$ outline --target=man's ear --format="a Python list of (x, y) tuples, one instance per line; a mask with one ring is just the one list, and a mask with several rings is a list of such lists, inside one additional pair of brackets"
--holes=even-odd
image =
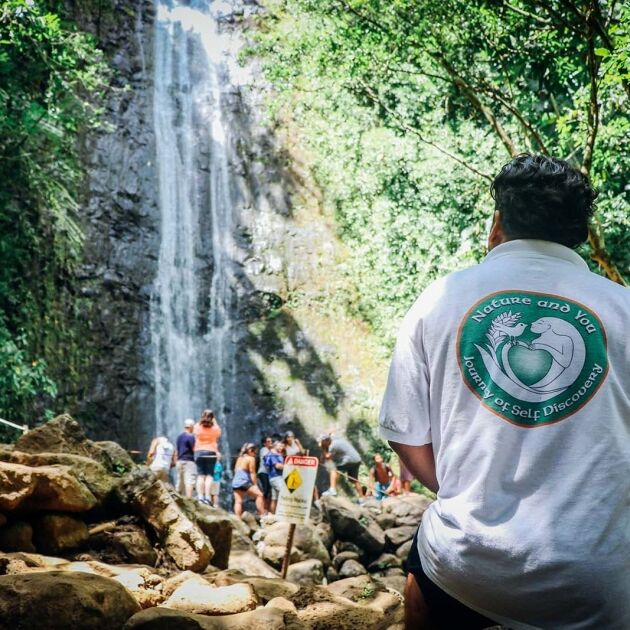
[(488, 246), (487, 244), (488, 251), (490, 251), (507, 240), (503, 231), (501, 219), (501, 213), (497, 210), (494, 214), (492, 226), (488, 238)]

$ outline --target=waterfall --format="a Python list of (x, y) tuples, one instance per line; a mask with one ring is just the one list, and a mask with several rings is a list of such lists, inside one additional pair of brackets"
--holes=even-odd
[(185, 417), (197, 419), (204, 408), (213, 408), (223, 429), (221, 450), (227, 455), (229, 451), (226, 427), (229, 418), (235, 366), (234, 347), (234, 326), (230, 318), (235, 309), (235, 247), (233, 242), (235, 195), (228, 156), (229, 133), (222, 108), (222, 97), (236, 89), (230, 82), (228, 64), (234, 61), (234, 52), (226, 53), (226, 36), (219, 32), (219, 21), (224, 5), (216, 2), (157, 0), (154, 45), (154, 116), (157, 178), (161, 231), (158, 267), (151, 299), (151, 349), (154, 372), (155, 402), (155, 434), (173, 438), (181, 431)]

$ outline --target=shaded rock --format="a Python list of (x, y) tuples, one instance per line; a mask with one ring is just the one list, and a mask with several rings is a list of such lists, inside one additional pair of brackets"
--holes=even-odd
[(264, 577), (280, 577), (280, 574), (260, 558), (253, 552), (233, 550), (229, 559), (229, 569), (235, 569), (247, 575), (256, 575)]
[(249, 529), (248, 534), (251, 536), (255, 532), (260, 529), (260, 525), (258, 523), (254, 514), (248, 511), (244, 511), (240, 518), (241, 522), (245, 524)]
[(124, 517), (118, 520), (92, 526), (89, 542), (90, 549), (99, 551), (102, 559), (110, 563), (134, 563), (155, 566), (157, 559), (157, 555), (143, 527), (137, 524), (135, 517)]
[(375, 516), (375, 520), (383, 530), (388, 530), (397, 526), (397, 520), (395, 515), (388, 512), (384, 512)]
[(353, 551), (344, 551), (337, 554), (333, 559), (333, 565), (337, 571), (346, 561), (351, 559), (359, 562), (360, 558), (359, 554)]
[(344, 552), (349, 551), (353, 552), (360, 556), (364, 554), (363, 550), (359, 548), (356, 544), (348, 541), (336, 541), (334, 545), (337, 554)]
[(20, 436), (15, 444), (15, 449), (21, 451), (29, 453), (41, 453), (45, 452), (58, 453), (72, 453), (89, 457), (94, 457), (96, 453), (94, 448), (81, 427), (71, 416), (65, 414), (56, 417), (45, 424), (35, 428)]
[[(275, 567), (280, 568), (285, 554), (286, 544), (290, 527), (289, 523), (276, 522), (260, 529), (254, 537), (258, 542), (256, 547), (260, 556)], [(330, 565), (330, 556), (313, 526), (300, 524), (296, 526), (291, 553), (291, 563), (298, 562), (309, 559), (316, 559), (326, 566)]]
[(123, 630), (251, 630), (255, 628), (262, 630), (311, 630), (311, 626), (307, 626), (300, 622), (294, 612), (285, 610), (281, 608), (265, 607), (253, 611), (219, 617), (211, 617), (177, 611), (162, 607), (158, 607), (143, 611), (135, 615), (124, 625)]
[(157, 480), (148, 469), (137, 468), (128, 475), (117, 490), (123, 501), (130, 503), (133, 507), (155, 531), (164, 546), (166, 552), (174, 561), (180, 569), (200, 572), (206, 568), (214, 555), (214, 551), (208, 539), (198, 526), (182, 510), (163, 482)]
[(343, 540), (348, 540), (371, 553), (379, 553), (385, 545), (385, 534), (367, 510), (363, 510), (346, 499), (339, 497), (324, 496), (321, 500), (321, 506), (336, 535)]
[(385, 570), (383, 574), (386, 577), (405, 575), (406, 575), (405, 571), (401, 568), (392, 567)]
[(368, 571), (373, 572), (379, 571), (383, 571), (392, 567), (399, 568), (402, 566), (402, 562), (400, 558), (392, 554), (385, 553), (380, 555), (377, 559), (370, 563), (367, 567)]
[(314, 528), (315, 532), (326, 549), (330, 552), (335, 538), (333, 530), (329, 523), (323, 522), (317, 524)]
[(212, 564), (219, 569), (225, 569), (228, 567), (230, 552), (232, 547), (233, 525), (233, 520), (238, 520), (224, 511), (201, 504), (198, 504), (196, 515), (196, 522), (203, 532), (209, 539), (214, 551), (214, 555), (212, 558)]
[(36, 549), (33, 543), (33, 527), (28, 523), (20, 521), (16, 521), (0, 529), (0, 550), (7, 552), (27, 552), (34, 553)]
[(408, 525), (417, 527), (421, 520), (423, 513), (433, 501), (424, 495), (414, 494), (410, 494), (399, 497), (392, 497), (381, 500), (383, 512), (391, 515), (396, 518), (396, 522), (398, 526)]
[(413, 544), (413, 540), (409, 540), (401, 545), (395, 552), (396, 556), (400, 558), (404, 562), (407, 558), (411, 550)]
[(115, 474), (121, 475), (132, 470), (135, 465), (132, 458), (126, 450), (116, 442), (112, 441), (98, 441), (91, 443), (93, 447), (99, 450), (101, 454), (101, 461), (105, 460), (107, 469)]
[(417, 526), (402, 526), (400, 527), (392, 528), (385, 531), (385, 535), (388, 546), (392, 549), (396, 549), (404, 543), (412, 539), (417, 530)]
[(322, 584), (324, 574), (324, 566), (321, 561), (314, 559), (308, 559), (289, 565), (287, 572), (287, 579), (295, 584), (302, 586)]
[(252, 586), (248, 584), (236, 584), (220, 587), (213, 586), (200, 579), (189, 579), (176, 589), (164, 603), (163, 606), (169, 608), (197, 614), (212, 615), (228, 615), (255, 609), (259, 602)]
[(340, 578), (351, 577), (362, 575), (367, 573), (366, 568), (362, 564), (355, 560), (350, 559), (345, 561), (338, 571)]
[(276, 608), (280, 610), (293, 612), (297, 612), (295, 605), (289, 600), (283, 597), (276, 597), (271, 600), (267, 603), (265, 607)]
[(7, 521), (7, 517), (4, 514), (0, 513), (0, 527), (1, 527), (5, 525)]
[(340, 579), (340, 577), (337, 571), (333, 565), (332, 565), (327, 568), (326, 573), (326, 577), (328, 584), (329, 584)]
[(34, 538), (37, 550), (47, 554), (54, 554), (83, 546), (89, 540), (89, 532), (86, 524), (82, 521), (69, 515), (59, 514), (47, 514), (38, 518), (34, 523)]
[(93, 575), (60, 571), (46, 571), (4, 576), (0, 577), (0, 620), (11, 620), (10, 628), (46, 628), (46, 630), (67, 630), (71, 628), (97, 630), (112, 630), (120, 627), (135, 613), (141, 608), (122, 585), (111, 579)]
[(17, 510), (53, 510), (75, 512), (87, 511), (95, 506), (97, 502), (93, 494), (69, 472), (67, 467), (46, 466), (32, 467), (4, 462), (0, 462), (0, 487), (3, 491), (0, 495), (0, 509), (10, 512)]

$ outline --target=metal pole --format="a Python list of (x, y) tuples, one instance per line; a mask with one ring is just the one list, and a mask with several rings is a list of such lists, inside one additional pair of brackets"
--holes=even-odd
[(17, 429), (23, 431), (23, 433), (27, 433), (29, 429), (27, 425), (19, 425), (7, 420), (0, 418), (0, 422)]
[(283, 561), (281, 573), (281, 577), (285, 580), (290, 562), (290, 558), (296, 526), (296, 523), (291, 523), (289, 529), (287, 544)]

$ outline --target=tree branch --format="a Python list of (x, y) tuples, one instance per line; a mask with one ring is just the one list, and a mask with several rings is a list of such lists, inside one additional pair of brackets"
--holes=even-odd
[(547, 26), (552, 24), (551, 20), (542, 18), (533, 13), (527, 11), (511, 4), (507, 0), (503, 0), (503, 5), (508, 9), (516, 13), (529, 18), (539, 23)]
[(492, 181), (494, 177), (480, 171), (458, 156), (434, 142), (426, 139), (419, 130), (413, 127), (403, 120), (401, 115), (382, 101), (379, 97), (365, 81), (359, 78), (359, 82), (365, 92), (372, 102), (380, 107), (390, 115), (395, 121), (399, 129), (410, 133), (417, 137), (420, 142), (434, 148), (478, 176), (482, 177), (488, 181)]
[(594, 5), (597, 0), (592, 0), (587, 15), (588, 22), (587, 59), (588, 72), (590, 80), (590, 95), (587, 116), (587, 137), (581, 169), (584, 174), (588, 176), (591, 169), (595, 144), (599, 125), (599, 112), (598, 87), (597, 79), (599, 64), (595, 55), (594, 30)]
[(471, 85), (462, 78), (441, 53), (433, 53), (432, 55), (436, 60), (447, 72), (452, 78), (455, 85), (460, 88), (474, 107), (484, 116), (501, 140), (511, 157), (516, 156), (519, 152), (514, 143), (492, 110), (480, 100)]

